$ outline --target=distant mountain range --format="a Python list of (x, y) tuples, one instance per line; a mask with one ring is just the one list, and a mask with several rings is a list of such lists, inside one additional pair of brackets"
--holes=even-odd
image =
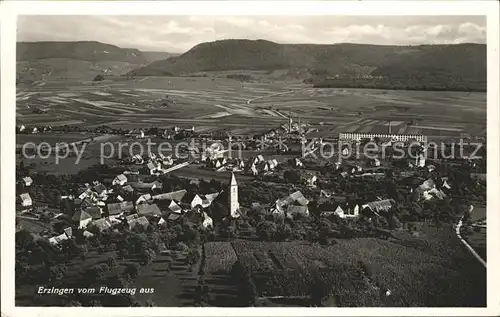
[(97, 74), (152, 76), (187, 76), (213, 72), (237, 72), (236, 76), (248, 77), (245, 72), (259, 71), (275, 79), (295, 79), (304, 80), (319, 87), (357, 87), (419, 89), (486, 90), (486, 44), (425, 45), (413, 46), (395, 46), (356, 44), (334, 44), (328, 45), (306, 44), (280, 44), (264, 40), (239, 40), (235, 39), (201, 43), (182, 55), (159, 52), (148, 52), (96, 42), (18, 42), (17, 47), (17, 74), (23, 80), (38, 80), (45, 77), (54, 78), (86, 78), (90, 80)]
[(188, 75), (193, 73), (234, 70), (257, 70), (271, 72), (278, 70), (286, 70), (282, 73), (284, 79), (293, 78), (304, 79), (317, 83), (327, 80), (338, 84), (363, 78), (364, 81), (384, 81), (389, 83), (393, 81), (403, 85), (431, 86), (448, 84), (474, 86), (474, 90), (486, 88), (486, 44), (429, 45), (409, 46), (390, 46), (358, 44), (335, 44), (327, 45), (305, 44), (279, 44), (264, 40), (221, 40), (197, 45), (187, 52), (179, 56), (156, 61), (133, 71), (129, 74), (146, 76), (153, 75)]
[(18, 76), (26, 80), (38, 80), (44, 77), (59, 78), (85, 78), (92, 79), (97, 73), (105, 73), (117, 75), (125, 74), (134, 69), (148, 64), (154, 61), (168, 58), (177, 55), (172, 53), (142, 51), (135, 49), (116, 47), (118, 46), (92, 41), (80, 41), (78, 42), (18, 42), (16, 54), (17, 62), (17, 72)]

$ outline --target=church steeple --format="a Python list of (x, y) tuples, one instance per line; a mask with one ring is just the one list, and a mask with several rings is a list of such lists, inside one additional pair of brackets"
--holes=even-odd
[(239, 208), (238, 195), (238, 187), (234, 173), (231, 173), (231, 178), (229, 188), (229, 200), (230, 214), (232, 218), (236, 218), (239, 217), (239, 211), (238, 213)]

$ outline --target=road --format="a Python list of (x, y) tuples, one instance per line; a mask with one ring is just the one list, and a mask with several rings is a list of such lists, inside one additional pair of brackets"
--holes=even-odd
[(486, 262), (480, 257), (477, 253), (470, 245), (462, 236), (460, 232), (461, 229), (463, 225), (463, 219), (465, 215), (461, 217), (455, 229), (456, 229), (456, 234), (459, 239), (474, 257), (486, 268), (487, 266)]

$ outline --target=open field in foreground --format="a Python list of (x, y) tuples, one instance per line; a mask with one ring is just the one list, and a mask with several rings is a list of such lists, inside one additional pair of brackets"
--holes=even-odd
[[(315, 278), (319, 277), (334, 288), (336, 306), (427, 306), (431, 307), (456, 306), (485, 306), (486, 274), (484, 269), (462, 246), (449, 227), (439, 229), (425, 225), (415, 236), (403, 231), (397, 233), (398, 239), (382, 240), (371, 238), (344, 240), (336, 240), (336, 244), (325, 247), (304, 242), (258, 242), (239, 240), (232, 243), (224, 242), (215, 242), (205, 246), (205, 273), (229, 274), (232, 264), (238, 260), (251, 271), (260, 296), (268, 297), (281, 296), (308, 296)], [(392, 291), (390, 296), (385, 295), (386, 290)]]
[[(16, 110), (18, 124), (33, 125), (52, 125), (75, 124), (82, 126), (115, 125), (127, 128), (150, 126), (166, 127), (171, 126), (199, 127), (204, 131), (224, 130), (229, 132), (244, 129), (246, 133), (254, 133), (286, 123), (286, 117), (291, 110), (293, 116), (318, 127), (320, 122), (328, 127), (328, 133), (335, 134), (342, 132), (387, 132), (389, 119), (394, 121), (392, 132), (405, 133), (421, 133), (438, 136), (456, 136), (463, 132), (474, 134), (486, 134), (486, 97), (485, 93), (401, 91), (361, 89), (321, 89), (297, 82), (245, 83), (225, 78), (197, 77), (145, 77), (134, 80), (107, 81), (102, 83), (58, 81), (47, 81), (43, 87), (18, 87)], [(34, 108), (44, 109), (47, 113), (35, 114)]]

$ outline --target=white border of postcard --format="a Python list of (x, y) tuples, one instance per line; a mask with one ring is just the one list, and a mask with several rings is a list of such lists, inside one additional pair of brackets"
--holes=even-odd
[[(500, 293), (497, 286), (500, 281), (499, 256), (500, 229), (499, 204), (499, 109), (499, 6), (497, 1), (387, 1), (351, 1), (347, 2), (333, 1), (296, 1), (292, 2), (228, 1), (213, 2), (209, 1), (132, 1), (82, 2), (64, 1), (5, 1), (0, 3), (1, 23), (1, 185), (1, 244), (2, 248), (1, 265), (1, 280), (2, 284), (1, 303), (2, 316), (61, 316), (90, 314), (96, 316), (207, 316), (236, 315), (240, 316), (271, 315), (315, 316), (348, 315), (362, 316), (373, 315), (391, 316), (414, 315), (460, 316), (481, 315), (487, 316), (500, 315)], [(159, 15), (163, 13), (173, 15), (361, 15), (487, 15), (487, 56), (488, 60), (487, 95), (487, 143), (488, 147), (487, 176), (487, 211), (488, 223), (487, 248), (489, 269), (487, 273), (487, 308), (210, 308), (44, 308), (36, 307), (28, 308), (14, 307), (14, 249), (15, 217), (14, 212), (15, 180), (15, 75), (16, 19), (18, 15), (29, 14), (62, 15)]]

